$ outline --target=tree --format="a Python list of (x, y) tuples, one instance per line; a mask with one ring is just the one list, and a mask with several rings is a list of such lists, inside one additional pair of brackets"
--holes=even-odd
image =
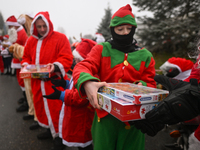
[(110, 39), (111, 37), (110, 28), (109, 27), (112, 15), (110, 7), (108, 6), (107, 10), (106, 8), (105, 11), (105, 16), (103, 17), (101, 22), (97, 30), (97, 32), (102, 34), (106, 40)]
[(153, 12), (154, 18), (146, 16), (142, 17), (137, 17), (138, 19), (145, 27), (139, 31), (137, 35), (141, 38), (142, 44), (144, 44), (150, 51), (155, 52), (163, 51), (170, 52), (175, 56), (183, 57), (187, 56), (187, 53), (194, 45), (195, 38), (197, 35), (200, 22), (200, 9), (199, 4), (200, 4), (199, 0), (147, 0), (149, 1), (143, 0), (133, 0), (133, 5), (137, 7), (142, 11), (144, 10)]
[(0, 14), (0, 35), (4, 35), (7, 34), (7, 29), (5, 24), (4, 21), (1, 11)]

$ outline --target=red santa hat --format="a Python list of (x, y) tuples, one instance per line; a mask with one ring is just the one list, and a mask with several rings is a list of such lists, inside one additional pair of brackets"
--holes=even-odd
[(9, 35), (4, 35), (3, 38), (4, 40), (8, 40), (9, 39)]
[(21, 26), (17, 21), (17, 20), (13, 14), (12, 16), (11, 16), (6, 20), (6, 24), (9, 26)]
[(169, 59), (168, 60), (169, 63), (174, 65), (175, 66), (180, 69), (181, 72), (183, 72), (187, 70), (192, 69), (192, 68), (194, 64), (191, 60), (188, 60), (184, 58), (174, 57), (173, 57)]
[(164, 76), (165, 75), (170, 72), (172, 68), (176, 68), (178, 69), (180, 73), (176, 76), (174, 78), (176, 79), (183, 80), (185, 79), (190, 75), (192, 67), (193, 67), (194, 63), (190, 60), (188, 60), (184, 58), (174, 57), (172, 57), (168, 59), (165, 63), (160, 66), (160, 68), (163, 72)]
[(75, 47), (76, 48), (79, 44), (79, 42), (74, 42), (71, 47)]
[(74, 48), (73, 54), (74, 58), (80, 59), (81, 61), (85, 59), (88, 53), (91, 51), (92, 47), (96, 45), (97, 43), (95, 41), (88, 39), (83, 39), (82, 37), (81, 41), (82, 40), (76, 48), (75, 50)]

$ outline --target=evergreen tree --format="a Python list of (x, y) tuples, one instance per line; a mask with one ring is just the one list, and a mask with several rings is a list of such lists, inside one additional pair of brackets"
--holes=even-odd
[(106, 8), (105, 11), (105, 16), (103, 17), (101, 22), (97, 30), (97, 32), (102, 34), (106, 40), (110, 39), (111, 37), (110, 28), (109, 27), (112, 15), (110, 7), (108, 6), (107, 10)]
[(200, 23), (200, 1), (198, 0), (147, 0), (149, 1), (143, 0), (133, 0), (133, 5), (141, 9), (140, 11), (146, 10), (147, 11), (153, 12), (154, 18), (146, 16), (142, 17), (136, 17), (145, 27), (139, 31), (137, 35), (141, 38), (143, 43), (150, 51), (155, 52), (164, 51), (169, 52), (176, 56), (182, 57), (187, 56), (187, 52), (194, 46), (194, 42), (198, 32)]
[(7, 29), (5, 25), (3, 17), (1, 11), (0, 13), (0, 35), (4, 35), (7, 34), (7, 33), (6, 29)]

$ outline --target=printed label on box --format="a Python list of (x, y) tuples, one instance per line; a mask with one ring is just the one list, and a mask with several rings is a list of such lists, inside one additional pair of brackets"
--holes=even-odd
[(124, 99), (125, 100), (129, 101), (137, 105), (140, 104), (150, 103), (154, 102), (158, 102), (162, 100), (167, 97), (169, 92), (165, 90), (158, 89), (144, 86), (139, 86), (135, 84), (127, 83), (107, 83), (110, 85), (107, 87), (105, 86), (100, 88), (99, 91), (110, 95), (113, 96)]
[(158, 102), (149, 104), (134, 105), (132, 102), (112, 96), (105, 93), (98, 92), (97, 96), (99, 104), (102, 108), (103, 109), (120, 120), (123, 121), (138, 120), (143, 119), (145, 118), (145, 114), (149, 111), (153, 109), (154, 107), (158, 105)]
[(28, 65), (24, 67), (23, 67), (20, 72), (20, 78), (49, 78), (50, 76), (50, 71), (47, 67), (47, 65)]

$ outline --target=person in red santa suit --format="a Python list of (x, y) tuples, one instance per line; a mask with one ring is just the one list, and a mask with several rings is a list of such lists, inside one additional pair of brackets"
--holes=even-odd
[[(45, 95), (44, 97), (46, 97), (50, 99), (59, 99), (63, 101), (63, 105), (62, 110), (60, 114), (60, 119), (59, 123), (60, 125), (59, 129), (60, 135), (59, 135), (63, 140), (63, 144), (69, 147), (78, 147), (79, 150), (92, 150), (93, 148), (92, 143), (91, 128), (95, 110), (91, 105), (87, 99), (81, 99), (78, 93), (78, 91), (73, 84), (73, 77), (72, 77), (69, 83), (64, 80), (52, 80), (52, 83), (56, 86), (53, 86), (55, 92), (49, 95)], [(76, 59), (76, 64), (85, 59), (88, 53), (89, 53), (93, 46), (97, 44), (96, 42), (90, 39), (86, 39), (82, 38), (81, 41), (77, 47), (73, 50), (73, 54), (75, 61)], [(60, 91), (55, 88), (56, 87), (57, 87), (60, 86), (66, 89), (65, 91)]]
[[(2, 76), (4, 73), (4, 65), (2, 55), (0, 53), (0, 70)], [(1, 52), (3, 47), (1, 43), (3, 42), (3, 36), (0, 35), (0, 52)]]
[[(6, 24), (7, 24), (9, 29), (8, 32), (10, 37), (10, 41), (12, 44), (16, 43), (20, 45), (24, 46), (28, 38), (28, 37), (24, 29), (17, 21), (17, 20), (14, 15), (12, 15), (6, 20)], [(12, 59), (11, 68), (14, 68), (16, 70), (16, 74), (19, 85), (21, 88), (23, 92), (23, 96), (25, 97), (19, 99), (18, 102), (18, 103), (22, 104), (16, 110), (17, 112), (21, 112), (26, 111), (28, 110), (28, 106), (25, 91), (24, 84), (24, 80), (19, 77), (19, 73), (21, 68), (20, 60), (15, 58)]]
[(12, 56), (13, 55), (9, 54), (8, 48), (11, 44), (11, 42), (9, 40), (9, 35), (5, 35), (3, 36), (2, 49), (1, 54), (3, 58), (4, 69), (7, 69), (6, 70), (6, 71), (4, 70), (4, 73), (6, 75), (10, 75), (11, 71), (11, 66)]
[(53, 101), (43, 97), (42, 95), (48, 95), (53, 92), (52, 85), (50, 78), (59, 78), (57, 77), (61, 75), (67, 80), (67, 76), (66, 74), (72, 65), (73, 57), (71, 50), (69, 41), (65, 35), (61, 33), (57, 32), (53, 30), (53, 25), (50, 19), (49, 12), (38, 12), (35, 16), (32, 22), (31, 27), (31, 35), (28, 40), (24, 48), (24, 53), (21, 64), (24, 66), (31, 64), (38, 65), (42, 64), (46, 64), (50, 70), (50, 77), (46, 79), (36, 78), (31, 78), (31, 85), (33, 96), (33, 100), (35, 111), (38, 121), (39, 125), (47, 129), (47, 131), (43, 133), (37, 135), (37, 138), (40, 139), (54, 138), (54, 149), (58, 149), (63, 146), (62, 141), (58, 136), (58, 126), (59, 114), (61, 109), (62, 103), (60, 100), (55, 100)]

